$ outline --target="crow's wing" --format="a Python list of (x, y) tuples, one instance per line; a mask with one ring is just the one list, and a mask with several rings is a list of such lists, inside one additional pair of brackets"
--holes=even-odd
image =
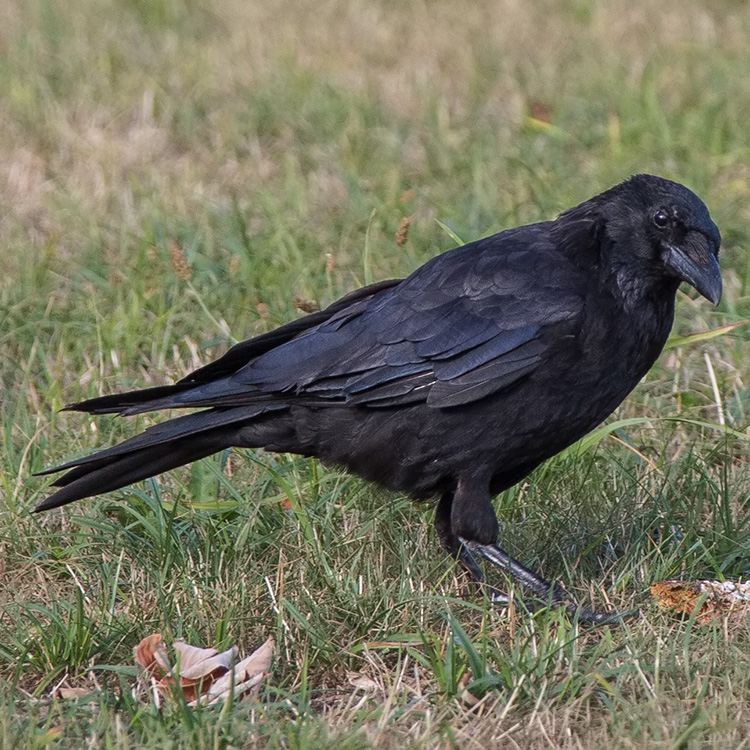
[(349, 293), (323, 310), (310, 314), (260, 335), (241, 342), (232, 347), (220, 358), (192, 372), (175, 384), (137, 390), (94, 398), (67, 406), (64, 410), (81, 411), (93, 414), (118, 413), (126, 416), (162, 408), (170, 408), (170, 403), (175, 394), (227, 377), (265, 353), (326, 321), (342, 310), (354, 311), (359, 309), (376, 295), (401, 283), (403, 279), (392, 279), (377, 282)]
[(491, 237), (437, 257), (399, 284), (344, 307), (324, 321), (253, 358), (230, 375), (186, 390), (157, 407), (238, 406), (263, 400), (314, 403), (342, 403), (378, 407), (424, 402), (438, 408), (470, 403), (513, 384), (539, 367), (552, 342), (571, 330), (583, 307), (582, 297), (575, 292), (553, 247), (532, 235), (538, 242), (508, 242), (517, 233), (504, 233), (502, 243)]

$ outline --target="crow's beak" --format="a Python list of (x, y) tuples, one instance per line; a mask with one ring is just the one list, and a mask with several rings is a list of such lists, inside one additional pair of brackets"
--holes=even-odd
[(703, 296), (717, 306), (722, 296), (722, 280), (720, 268), (715, 255), (708, 246), (707, 238), (700, 235), (702, 241), (696, 243), (694, 234), (692, 240), (683, 246), (668, 245), (666, 263), (680, 278), (691, 285)]

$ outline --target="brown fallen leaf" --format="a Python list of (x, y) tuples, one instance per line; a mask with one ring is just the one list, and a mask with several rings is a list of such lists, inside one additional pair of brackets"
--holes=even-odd
[(696, 607), (700, 604), (695, 620), (701, 625), (729, 613), (738, 616), (750, 614), (750, 581), (743, 582), (698, 580), (685, 582), (681, 581), (662, 581), (653, 584), (650, 589), (653, 599), (664, 609), (682, 615), (692, 615)]
[(235, 698), (246, 699), (255, 699), (259, 693), (262, 683), (266, 676), (271, 663), (274, 646), (274, 638), (269, 638), (259, 648), (235, 666), (233, 670), (229, 671), (210, 685), (207, 691), (201, 695), (189, 705), (201, 703), (212, 705), (220, 700), (227, 700), (232, 693)]
[(176, 653), (175, 665), (170, 663), (160, 634), (153, 634), (143, 639), (135, 650), (135, 660), (146, 672), (156, 693), (154, 700), (158, 703), (158, 695), (174, 697), (174, 686), (178, 684), (188, 705), (209, 704), (228, 699), (232, 694), (236, 699), (255, 698), (269, 669), (273, 653), (274, 642), (271, 637), (251, 655), (236, 663), (238, 652), (235, 646), (223, 652), (213, 648), (201, 648), (179, 641), (174, 642), (173, 647)]
[(190, 645), (182, 641), (175, 641), (172, 646), (179, 656), (176, 668), (182, 678), (189, 679), (197, 679), (205, 677), (218, 670), (223, 670), (222, 674), (229, 669), (232, 663), (236, 660), (237, 650), (236, 645), (221, 653), (215, 648), (201, 648)]
[(135, 647), (134, 652), (136, 663), (144, 669), (149, 675), (153, 675), (157, 671), (163, 674), (169, 672), (171, 668), (161, 634), (155, 633), (146, 637)]

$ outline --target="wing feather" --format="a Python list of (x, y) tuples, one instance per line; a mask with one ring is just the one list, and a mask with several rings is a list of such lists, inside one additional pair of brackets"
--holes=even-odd
[(315, 325), (308, 326), (268, 349), (243, 343), (227, 364), (240, 362), (240, 356), (255, 351), (260, 352), (228, 374), (175, 395), (171, 403), (180, 406), (234, 406), (268, 400), (381, 407), (423, 402), (438, 409), (471, 403), (506, 388), (532, 373), (549, 355), (549, 347), (568, 333), (583, 309), (582, 300), (560, 286), (553, 271), (561, 261), (553, 246), (511, 247), (488, 238), (436, 257), (399, 284), (389, 283), (372, 294), (353, 295), (350, 305), (342, 305)]

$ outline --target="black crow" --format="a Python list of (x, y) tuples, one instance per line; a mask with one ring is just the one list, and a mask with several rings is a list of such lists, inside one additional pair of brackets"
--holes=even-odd
[[(203, 409), (159, 424), (116, 446), (45, 472), (68, 471), (53, 482), (59, 489), (35, 508), (38, 512), (119, 488), (233, 446), (314, 456), (391, 489), (406, 492), (419, 499), (437, 498), (435, 524), (441, 543), (479, 581), (484, 580), (475, 556), (502, 568), (539, 598), (563, 605), (591, 622), (610, 622), (616, 614), (580, 610), (559, 585), (548, 583), (497, 547), (498, 523), (490, 498), (520, 481), (541, 463), (585, 435), (609, 416), (654, 364), (671, 330), (677, 288), (683, 280), (716, 305), (723, 285), (717, 259), (721, 236), (704, 203), (686, 187), (656, 176), (637, 175), (549, 221), (507, 230), (436, 256), (405, 279), (380, 282), (352, 292), (325, 309), (232, 347), (224, 356), (171, 385), (91, 399), (66, 408), (77, 412), (129, 415), (163, 409)], [(499, 591), (489, 589), (494, 600), (508, 600)]]

